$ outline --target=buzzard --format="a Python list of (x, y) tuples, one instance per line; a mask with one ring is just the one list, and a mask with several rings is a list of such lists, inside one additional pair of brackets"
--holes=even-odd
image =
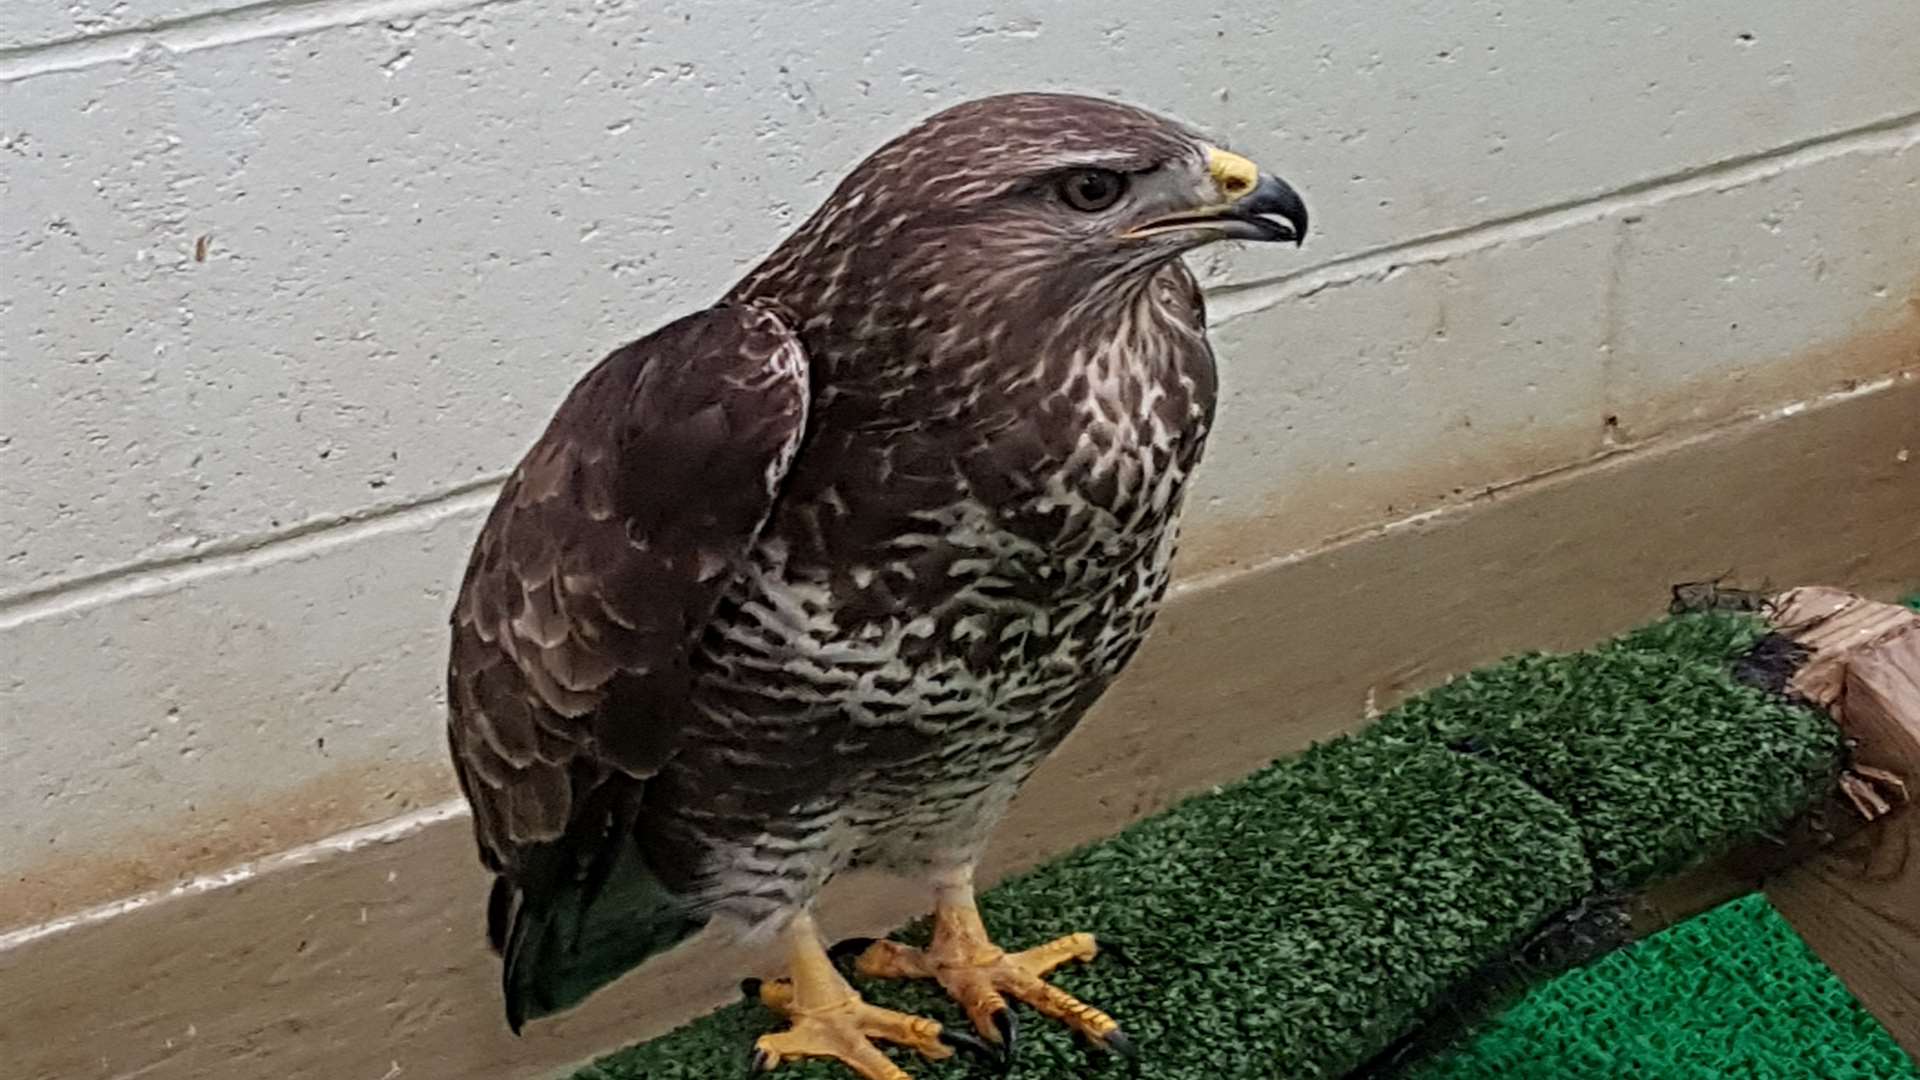
[[(869, 1080), (905, 1078), (874, 1039), (943, 1059), (961, 1046), (1010, 1055), (1012, 998), (1114, 1050), (1129, 1048), (1114, 1020), (1042, 981), (1057, 964), (1092, 958), (1098, 943), (1084, 932), (1014, 955), (994, 946), (974, 905), (973, 867), (1009, 800), (1136, 653), (1166, 587), (1182, 499), (1212, 423), (1217, 385), (1200, 290), (1180, 256), (1214, 240), (1301, 241), (1308, 213), (1289, 185), (1177, 123), (1126, 104), (1074, 95), (1025, 93), (979, 99), (936, 114), (868, 156), (801, 226), (717, 302), (612, 352), (579, 381), (509, 478), (476, 541), (451, 619), (448, 738), (485, 866), (496, 876), (487, 910), (511, 1027), (561, 1010), (708, 924), (783, 943), (789, 974), (759, 992), (792, 1026), (757, 1042), (756, 1069), (806, 1057), (836, 1058)], [(928, 949), (875, 942), (855, 962), (867, 976), (933, 978), (963, 1007), (980, 1037), (865, 1004), (831, 963), (809, 909), (829, 878), (852, 866), (873, 866), (925, 880), (937, 906)]]

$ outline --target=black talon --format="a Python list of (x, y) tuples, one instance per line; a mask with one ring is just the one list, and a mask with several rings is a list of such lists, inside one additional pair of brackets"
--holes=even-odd
[(939, 1041), (950, 1048), (968, 1055), (989, 1066), (1000, 1064), (1000, 1055), (995, 1049), (983, 1040), (965, 1033), (951, 1030), (943, 1027), (937, 1035)]
[(1003, 1008), (992, 1015), (991, 1021), (1000, 1038), (1000, 1052), (1003, 1077), (1011, 1072), (1017, 1052), (1018, 1038), (1018, 1022), (1010, 1009)]
[(1103, 1042), (1107, 1049), (1130, 1061), (1138, 1061), (1138, 1050), (1133, 1042), (1122, 1029), (1116, 1027), (1104, 1037)]
[(1121, 942), (1109, 939), (1104, 936), (1096, 936), (1096, 943), (1100, 951), (1111, 955), (1114, 959), (1127, 966), (1133, 966), (1135, 959), (1130, 949)]
[(740, 991), (744, 999), (750, 1002), (757, 1002), (764, 982), (758, 978), (745, 978), (739, 985)]
[(777, 1064), (775, 1057), (763, 1048), (755, 1046), (749, 1060), (747, 1074), (749, 1078), (771, 1071)]
[(837, 961), (843, 958), (858, 955), (874, 944), (877, 939), (869, 937), (852, 937), (843, 940), (831, 946), (828, 950), (828, 955), (831, 960)]

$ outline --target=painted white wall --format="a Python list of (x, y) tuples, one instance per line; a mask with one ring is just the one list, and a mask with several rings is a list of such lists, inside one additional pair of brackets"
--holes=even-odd
[(1845, 4), (1408, 0), (1367, 5), (1231, 0), (1185, 14), (1166, 2), (670, 3), (611, 0), (318, 0), (247, 6), (219, 0), (20, 0), (0, 6), (0, 782), (0, 880), (37, 888), (45, 910), (328, 832), (447, 791), (438, 702), (444, 609), (492, 481), (510, 466), (575, 377), (605, 350), (718, 293), (818, 201), (853, 160), (920, 116), (962, 98), (1020, 87), (1117, 94), (1198, 123), (1295, 182), (1312, 204), (1316, 231), (1304, 253), (1255, 250), (1211, 259), (1227, 398), (1195, 512), (1191, 570), (1265, 558), (1498, 485), (1917, 362), (1898, 330), (1920, 300), (1920, 5), (1904, 0)]

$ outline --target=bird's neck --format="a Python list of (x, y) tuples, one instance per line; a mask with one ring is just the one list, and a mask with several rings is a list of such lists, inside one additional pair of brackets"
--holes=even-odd
[(1025, 369), (1049, 360), (1092, 351), (1168, 316), (1161, 298), (1169, 278), (1187, 279), (1187, 271), (1178, 263), (1144, 267), (1086, 267), (1036, 262), (1009, 266), (961, 258), (865, 262), (857, 254), (799, 258), (783, 246), (734, 287), (723, 302), (763, 304), (784, 313), (801, 336), (814, 372), (844, 391), (895, 391), (907, 382), (969, 390), (997, 379), (1021, 379)]

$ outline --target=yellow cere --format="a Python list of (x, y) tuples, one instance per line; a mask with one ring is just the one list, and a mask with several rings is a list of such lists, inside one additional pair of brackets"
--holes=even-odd
[(1209, 172), (1219, 186), (1223, 194), (1230, 198), (1238, 198), (1250, 192), (1257, 186), (1259, 170), (1253, 162), (1246, 158), (1228, 151), (1213, 147), (1207, 147), (1207, 160)]

